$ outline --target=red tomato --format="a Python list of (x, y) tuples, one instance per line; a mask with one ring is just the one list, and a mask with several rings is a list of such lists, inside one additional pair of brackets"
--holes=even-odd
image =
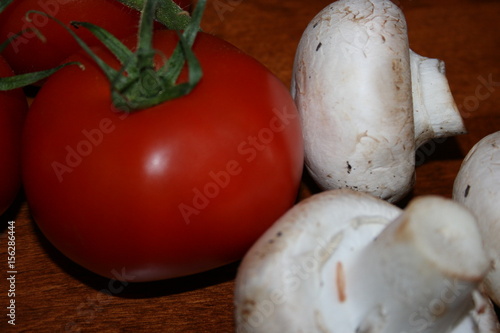
[[(62, 27), (55, 22), (41, 15), (31, 14), (32, 22), (27, 22), (26, 13), (30, 10), (36, 10), (45, 12), (57, 18), (66, 24), (72, 21), (83, 21), (96, 24), (106, 29), (119, 38), (127, 36), (136, 32), (140, 15), (138, 11), (129, 8), (114, 0), (14, 0), (0, 16), (0, 42), (20, 32), (25, 31), (21, 36), (13, 41), (2, 54), (16, 73), (26, 73), (55, 67), (64, 59), (75, 52), (80, 48), (71, 35)], [(76, 29), (72, 29), (89, 44), (99, 43), (95, 37), (85, 29)], [(42, 42), (32, 31), (26, 31), (36, 27), (46, 38), (46, 42)]]
[[(113, 277), (113, 272), (124, 272), (134, 281), (148, 281), (181, 276), (208, 270), (240, 259), (257, 238), (295, 202), (301, 177), (303, 161), (303, 146), (298, 114), (288, 90), (273, 74), (252, 58), (222, 40), (200, 32), (193, 47), (205, 75), (190, 94), (129, 115), (119, 112), (112, 107), (108, 82), (102, 73), (86, 56), (76, 55), (69, 60), (79, 60), (86, 66), (84, 72), (75, 66), (65, 68), (50, 78), (41, 89), (30, 109), (24, 133), (23, 172), (26, 196), (35, 220), (45, 235), (60, 251), (79, 264), (103, 276)], [(177, 41), (176, 33), (161, 30), (154, 35), (154, 47), (168, 55)], [(114, 58), (101, 52), (104, 59), (110, 64)]]
[[(22, 90), (18, 89), (7, 92), (0, 91), (0, 188), (0, 215), (4, 213), (11, 204), (16, 196), (20, 187), (21, 180), (20, 163), (21, 137), (23, 120), (28, 108), (27, 100)], [(0, 57), (0, 77), (6, 77), (14, 74), (4, 59)]]

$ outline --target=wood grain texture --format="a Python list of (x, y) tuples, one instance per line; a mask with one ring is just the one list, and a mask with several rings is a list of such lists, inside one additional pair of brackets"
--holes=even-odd
[[(54, 249), (39, 231), (30, 216), (28, 207), (21, 194), (17, 203), (1, 218), (0, 257), (0, 332), (234, 332), (233, 291), (238, 262), (203, 274), (173, 280), (142, 284), (122, 283), (97, 276), (74, 264)], [(446, 62), (447, 74), (453, 94), (464, 118), (468, 134), (427, 144), (417, 154), (418, 167), (415, 187), (407, 200), (419, 195), (434, 194), (450, 197), (454, 178), (466, 153), (482, 137), (500, 129), (500, 0), (402, 0), (397, 2), (405, 13), (408, 22), (411, 48), (425, 56), (440, 58)], [(332, 1), (326, 0), (208, 0), (203, 26), (204, 30), (226, 39), (260, 61), (279, 77), (285, 85), (289, 85), (295, 51), (303, 30), (316, 13)], [(16, 229), (16, 327), (7, 324), (8, 289), (6, 229), (8, 220), (14, 220)], [(300, 193), (300, 199), (319, 191), (305, 174)]]

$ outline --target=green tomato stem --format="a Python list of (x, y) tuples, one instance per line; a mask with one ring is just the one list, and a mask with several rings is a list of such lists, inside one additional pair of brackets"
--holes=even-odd
[(0, 4), (0, 13), (9, 5), (15, 0), (2, 0), (2, 2)]
[(52, 69), (35, 72), (16, 75), (15, 76), (5, 77), (0, 78), (0, 91), (4, 91), (11, 90), (24, 87), (30, 85), (32, 85), (50, 76), (59, 70), (69, 65), (78, 65), (82, 69), (84, 69), (80, 63), (76, 62), (70, 62), (58, 66)]
[[(177, 5), (174, 1), (170, 0), (163, 0), (159, 2), (157, 7), (155, 11), (155, 16), (156, 20), (164, 25), (168, 28), (174, 30), (184, 30), (187, 26), (191, 19), (188, 12), (185, 11)], [(127, 6), (135, 9), (139, 11), (143, 10), (146, 0), (117, 0)]]

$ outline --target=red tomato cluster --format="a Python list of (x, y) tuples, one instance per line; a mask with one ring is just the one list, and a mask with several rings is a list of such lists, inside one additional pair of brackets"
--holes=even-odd
[[(211, 269), (240, 259), (257, 238), (295, 203), (302, 172), (303, 160), (302, 138), (297, 110), (287, 88), (265, 67), (222, 39), (199, 32), (192, 49), (203, 69), (203, 78), (189, 94), (137, 112), (126, 113), (113, 108), (108, 79), (91, 58), (82, 52), (76, 52), (64, 61), (77, 61), (84, 65), (84, 70), (76, 66), (65, 67), (45, 81), (34, 99), (24, 125), (22, 155), (22, 177), (26, 196), (32, 215), (43, 233), (54, 246), (71, 259), (95, 273), (109, 277), (116, 271), (124, 271), (136, 281), (150, 281), (187, 275)], [(178, 33), (167, 30), (159, 30), (154, 32), (153, 45), (161, 53), (169, 57), (178, 41)], [(103, 48), (96, 48), (96, 53), (111, 66), (119, 68), (116, 58)], [(136, 36), (121, 39), (131, 49), (136, 43)]]

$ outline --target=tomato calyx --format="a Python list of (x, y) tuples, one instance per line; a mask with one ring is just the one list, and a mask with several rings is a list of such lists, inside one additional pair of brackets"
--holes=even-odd
[[(87, 53), (96, 61), (111, 82), (113, 106), (123, 111), (130, 112), (151, 107), (175, 98), (186, 95), (197, 85), (202, 75), (201, 67), (191, 48), (198, 32), (205, 5), (205, 0), (199, 2), (194, 10), (192, 18), (183, 33), (178, 33), (179, 41), (171, 57), (166, 60), (162, 67), (156, 70), (154, 64), (154, 57), (158, 52), (152, 48), (153, 20), (158, 0), (146, 0), (141, 15), (137, 48), (135, 52), (131, 51), (118, 40), (101, 28), (87, 23), (79, 22), (74, 22), (74, 24), (86, 27), (100, 39), (116, 57), (123, 67), (118, 71), (112, 68), (101, 60), (88, 48)], [(185, 64), (187, 64), (189, 73), (188, 81), (177, 84), (177, 80)]]
[[(84, 27), (96, 36), (115, 56), (119, 60), (122, 67), (117, 71), (100, 59), (80, 37), (64, 23), (47, 13), (35, 10), (27, 11), (26, 20), (31, 20), (30, 15), (37, 14), (45, 16), (64, 27), (67, 31), (97, 64), (104, 72), (111, 84), (112, 102), (117, 109), (127, 112), (144, 109), (187, 94), (194, 88), (201, 78), (202, 74), (201, 67), (191, 49), (197, 34), (200, 29), (200, 23), (206, 0), (199, 1), (191, 16), (173, 1), (143, 0), (118, 0), (126, 5), (136, 8), (143, 3), (139, 32), (137, 50), (133, 52), (124, 45), (113, 35), (99, 26), (86, 22), (69, 22), (74, 27)], [(178, 32), (179, 42), (172, 55), (159, 70), (155, 70), (154, 57), (159, 53), (152, 48), (153, 22), (154, 18), (172, 30), (184, 30), (182, 34)], [(6, 78), (0, 78), (0, 91), (11, 90), (32, 85), (50, 76), (67, 65), (77, 65), (84, 69), (83, 65), (77, 62), (69, 62), (47, 70), (28, 73)], [(186, 62), (189, 75), (187, 82), (176, 84), (178, 78)], [(16, 37), (14, 36), (0, 45), (0, 53)], [(14, 0), (9, 0), (1, 3), (0, 12), (10, 4)], [(43, 41), (45, 37), (38, 31), (32, 31)]]
[[(182, 33), (178, 33), (179, 41), (172, 54), (159, 69), (155, 69), (154, 56), (159, 55), (167, 58), (152, 47), (152, 42), (154, 15), (158, 0), (145, 0), (140, 22), (137, 47), (134, 53), (117, 38), (103, 28), (90, 23), (73, 21), (71, 25), (75, 27), (84, 27), (97, 37), (116, 58), (120, 62), (121, 68), (117, 70), (103, 60), (71, 29), (55, 18), (43, 12), (33, 11), (38, 14), (47, 16), (62, 25), (72, 36), (80, 46), (102, 70), (110, 82), (112, 104), (118, 109), (125, 112), (132, 112), (151, 107), (172, 99), (186, 95), (195, 87), (202, 77), (201, 67), (191, 48), (198, 32), (206, 0), (199, 1), (188, 24)], [(185, 63), (188, 69), (188, 82), (177, 83), (177, 82)]]

